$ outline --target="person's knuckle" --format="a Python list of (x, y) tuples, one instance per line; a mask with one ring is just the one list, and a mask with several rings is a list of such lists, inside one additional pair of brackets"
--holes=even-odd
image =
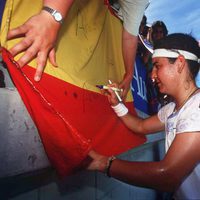
[(21, 41), (21, 45), (24, 47), (29, 47), (31, 42), (29, 39), (25, 39)]
[(27, 56), (33, 58), (36, 54), (34, 50), (32, 49), (27, 49), (26, 54)]

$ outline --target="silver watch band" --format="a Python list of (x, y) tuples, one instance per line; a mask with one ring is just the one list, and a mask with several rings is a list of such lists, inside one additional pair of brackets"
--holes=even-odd
[(42, 10), (44, 10), (51, 14), (55, 20), (56, 22), (61, 23), (63, 22), (63, 18), (60, 12), (54, 9), (47, 6), (44, 6)]

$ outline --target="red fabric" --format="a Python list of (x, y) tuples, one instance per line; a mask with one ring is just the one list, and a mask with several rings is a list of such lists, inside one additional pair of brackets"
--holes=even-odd
[[(21, 69), (17, 67), (17, 66), (8, 52), (4, 49), (2, 53), (4, 62), (7, 64), (8, 69), (15, 84), (29, 112), (37, 127), (45, 149), (49, 159), (60, 175), (64, 176), (74, 171), (86, 157), (90, 149), (93, 149), (102, 154), (107, 155), (119, 154), (145, 142), (145, 137), (138, 136), (128, 130), (112, 110), (105, 96), (100, 94), (83, 89), (54, 77), (44, 73), (42, 79), (39, 83), (34, 81), (33, 77), (36, 70), (27, 65)], [(126, 105), (134, 113), (133, 105), (131, 102)]]

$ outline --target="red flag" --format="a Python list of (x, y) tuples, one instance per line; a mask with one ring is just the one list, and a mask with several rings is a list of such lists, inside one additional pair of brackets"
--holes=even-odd
[[(52, 164), (57, 170), (60, 175), (64, 176), (74, 171), (86, 157), (90, 149), (93, 149), (102, 154), (107, 155), (119, 154), (145, 142), (145, 137), (136, 135), (126, 128), (125, 126), (112, 110), (105, 96), (98, 93), (81, 88), (52, 76), (48, 74), (44, 73), (41, 82), (36, 82), (33, 80), (35, 69), (27, 65), (21, 69), (13, 59), (9, 52), (4, 49), (2, 53), (4, 62), (6, 63), (11, 76), (31, 116), (37, 127), (45, 149), (49, 159)], [(132, 113), (135, 113), (132, 102), (131, 102), (126, 104), (126, 105)]]

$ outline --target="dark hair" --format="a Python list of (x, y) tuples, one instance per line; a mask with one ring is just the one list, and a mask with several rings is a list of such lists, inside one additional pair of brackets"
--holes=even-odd
[[(194, 54), (199, 58), (200, 58), (200, 48), (198, 43), (196, 39), (190, 35), (181, 33), (173, 33), (175, 34), (171, 34), (155, 42), (154, 47), (154, 49), (164, 48), (165, 49), (175, 49), (184, 50)], [(187, 60), (190, 72), (193, 79), (195, 78), (199, 70), (200, 66), (200, 65), (197, 61)], [(172, 61), (174, 59), (168, 58)], [(174, 60), (176, 60), (175, 58)]]
[(143, 20), (146, 25), (147, 22), (147, 18), (144, 14), (142, 20), (142, 22)]
[(165, 37), (168, 33), (167, 27), (166, 26), (164, 22), (162, 21), (157, 21), (153, 23), (152, 28), (152, 32), (153, 34), (156, 30), (156, 28), (160, 27), (163, 29), (163, 33)]

